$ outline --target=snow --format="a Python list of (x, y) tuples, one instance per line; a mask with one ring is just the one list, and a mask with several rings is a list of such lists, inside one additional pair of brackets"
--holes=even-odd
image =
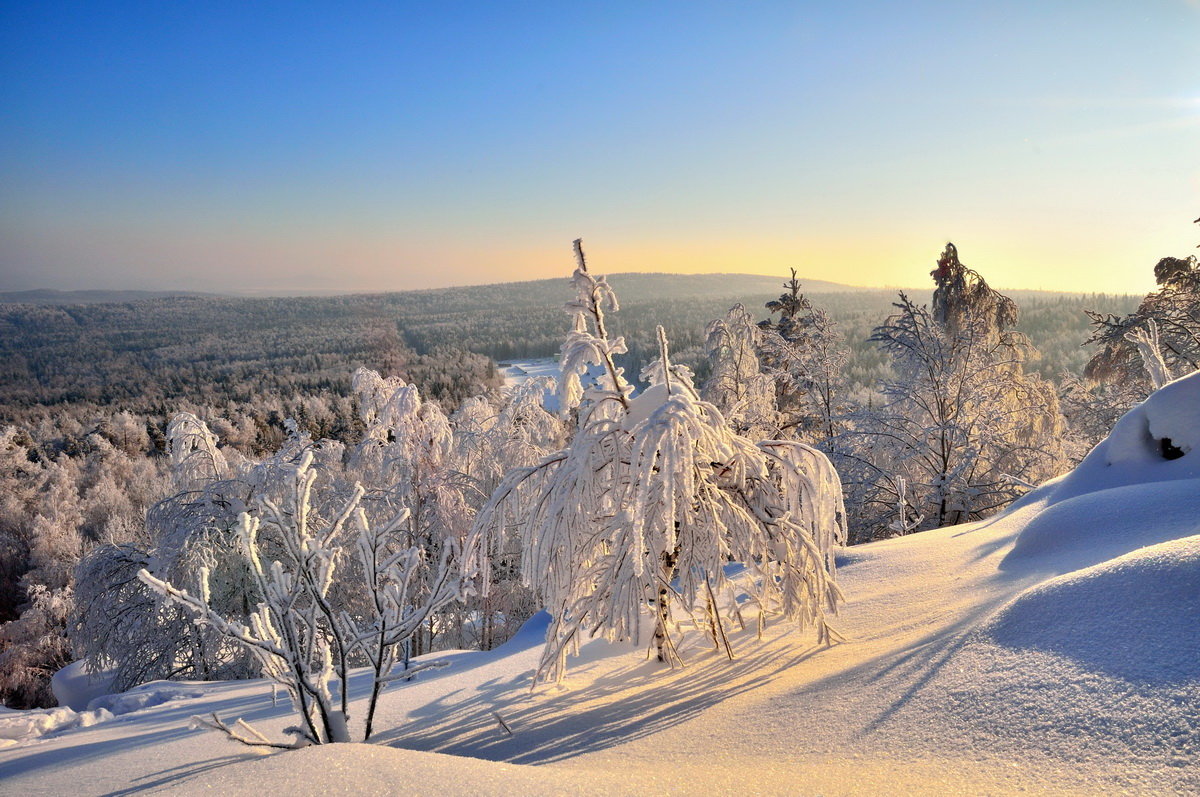
[[(1200, 372), (1196, 372), (1165, 385), (1120, 420), (1109, 436), (1106, 447), (1106, 458), (1109, 464), (1154, 462), (1162, 454), (1158, 442), (1167, 438), (1185, 454), (1200, 447)], [(1146, 446), (1147, 438), (1153, 442)]]
[[(0, 792), (16, 794), (193, 793), (405, 794), (820, 793), (1200, 793), (1200, 454), (1200, 379), (1191, 377), (1169, 384), (1132, 412), (1075, 472), (1034, 491), (1009, 512), (986, 521), (855, 547), (838, 555), (839, 581), (848, 599), (834, 623), (848, 641), (827, 649), (781, 622), (732, 635), (737, 659), (729, 662), (696, 633), (681, 651), (687, 668), (670, 671), (628, 645), (588, 642), (561, 685), (530, 688), (548, 618), (540, 616), (505, 646), (491, 652), (445, 655), (451, 666), (389, 685), (379, 708), (377, 745), (346, 744), (263, 754), (187, 726), (190, 715), (214, 711), (229, 721), (240, 716), (274, 738), (293, 720), (285, 697), (273, 705), (267, 681), (149, 685), (91, 706), (99, 722), (72, 721), (66, 710), (0, 713)], [(350, 685), (359, 717), (371, 675), (360, 671)], [(1166, 461), (1156, 441), (1166, 436), (1186, 453)]]
[[(555, 380), (555, 385), (561, 375), (558, 357), (521, 360), (516, 360), (499, 364), (498, 370), (506, 388), (514, 388), (534, 378), (541, 377), (549, 377)], [(557, 387), (551, 386), (545, 391), (542, 404), (547, 411), (554, 413), (558, 411)]]
[[(554, 380), (556, 386), (562, 374), (559, 357), (549, 357), (506, 361), (498, 365), (498, 371), (504, 382), (505, 388), (512, 388), (538, 377), (548, 377)], [(590, 365), (581, 380), (583, 389), (593, 389), (604, 371), (602, 366)], [(557, 387), (552, 385), (545, 391), (542, 403), (543, 408), (552, 413), (558, 412), (559, 406)]]
[(51, 687), (59, 706), (65, 706), (78, 711), (86, 710), (90, 701), (103, 695), (108, 694), (112, 679), (112, 673), (91, 674), (84, 667), (84, 661), (77, 661), (59, 670), (52, 678)]
[(1056, 501), (1125, 484), (1143, 484), (1176, 480), (1192, 480), (1200, 478), (1200, 457), (1190, 455), (1170, 460), (1163, 456), (1163, 441), (1167, 440), (1186, 454), (1200, 447), (1200, 371), (1167, 384), (1121, 418), (1107, 438), (1097, 445), (1072, 473), (1029, 494), (1022, 503), (1044, 498)]
[[(85, 707), (77, 709), (70, 705), (53, 708), (21, 712), (13, 711), (0, 715), (0, 746), (7, 746), (4, 742), (13, 743), (76, 728), (87, 728), (110, 720), (116, 717), (177, 700), (202, 697), (207, 694), (208, 683), (156, 681), (140, 685), (124, 693), (99, 695), (89, 700)], [(77, 662), (63, 669), (70, 673), (79, 673)], [(83, 692), (76, 692), (71, 696), (78, 698)]]
[[(1200, 676), (1200, 632), (1195, 625), (1200, 615), (1200, 536), (1191, 536), (1144, 547), (1102, 563), (1053, 578), (1021, 594), (980, 629), (983, 637), (1010, 648), (1043, 650), (1077, 661), (1093, 670), (1114, 674), (1126, 680), (1154, 683), (1183, 682)], [(1193, 527), (1200, 532), (1200, 521), (1193, 517)]]

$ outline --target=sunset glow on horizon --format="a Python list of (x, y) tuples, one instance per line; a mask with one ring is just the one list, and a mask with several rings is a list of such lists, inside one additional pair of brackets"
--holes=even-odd
[(1141, 294), (1153, 288), (1152, 266), (1161, 256), (1189, 256), (1200, 238), (1200, 99), (1200, 6), (1186, 0), (1141, 3), (905, 4), (767, 4), (748, 9), (713, 3), (604, 5), (360, 4), (297, 11), (292, 5), (2, 4), (0, 19), (0, 290), (105, 288), (239, 292), (367, 292), (560, 277), (570, 270), (570, 240), (583, 236), (598, 270), (786, 274), (863, 286), (923, 286), (942, 246), (953, 240), (967, 264), (1001, 287)]

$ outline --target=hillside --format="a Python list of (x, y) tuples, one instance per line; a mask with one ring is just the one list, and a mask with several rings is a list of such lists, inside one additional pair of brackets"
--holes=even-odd
[[(840, 581), (848, 598), (837, 625), (848, 641), (825, 650), (791, 628), (770, 624), (762, 640), (746, 630), (734, 640), (738, 658), (728, 662), (697, 639), (684, 652), (688, 667), (669, 672), (628, 647), (588, 642), (563, 686), (529, 689), (542, 629), (536, 620), (504, 647), (487, 653), (450, 653), (448, 669), (390, 689), (382, 704), (384, 732), (373, 745), (344, 745), (262, 755), (185, 726), (189, 714), (216, 711), (226, 718), (243, 717), (275, 736), (290, 719), (263, 682), (145, 685), (120, 698), (100, 698), (89, 711), (11, 712), (0, 717), (0, 736), (11, 740), (0, 752), (0, 780), (16, 794), (159, 792), (253, 794), (269, 788), (295, 794), (404, 793), (408, 794), (720, 792), (859, 794), (906, 793), (1195, 793), (1200, 787), (1200, 639), (1194, 627), (1200, 600), (1200, 374), (1168, 385), (1126, 416), (1075, 471), (1034, 491), (1007, 512), (986, 521), (855, 547), (840, 557)], [(1161, 439), (1170, 439), (1185, 455), (1164, 460)]]

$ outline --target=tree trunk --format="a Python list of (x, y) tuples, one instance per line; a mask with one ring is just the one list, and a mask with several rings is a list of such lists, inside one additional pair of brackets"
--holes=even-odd
[(675, 663), (676, 658), (670, 649), (670, 642), (668, 634), (668, 624), (670, 617), (670, 584), (674, 576), (675, 568), (679, 553), (678, 548), (670, 552), (664, 551), (661, 556), (661, 581), (659, 586), (657, 602), (656, 623), (654, 637), (658, 662)]

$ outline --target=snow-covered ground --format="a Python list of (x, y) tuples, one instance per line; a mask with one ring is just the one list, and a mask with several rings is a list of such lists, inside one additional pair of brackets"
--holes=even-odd
[[(1128, 417), (1075, 472), (1035, 491), (1002, 517), (850, 549), (841, 556), (839, 579), (848, 597), (836, 624), (848, 641), (826, 650), (813, 646), (811, 636), (776, 623), (758, 640), (752, 629), (735, 635), (735, 662), (708, 649), (697, 634), (683, 651), (688, 667), (671, 672), (631, 648), (590, 642), (561, 686), (529, 688), (545, 622), (537, 619), (505, 647), (488, 653), (453, 653), (450, 666), (390, 688), (382, 701), (375, 742), (261, 754), (186, 724), (190, 715), (215, 711), (228, 720), (241, 716), (272, 736), (292, 721), (285, 696), (274, 705), (266, 682), (146, 685), (120, 698), (97, 698), (84, 721), (30, 723), (26, 712), (0, 712), (0, 794), (123, 794), (137, 791), (313, 794), (778, 793), (1200, 793), (1200, 451), (1200, 375), (1158, 394)], [(1164, 437), (1185, 455), (1164, 460)]]
[[(511, 388), (519, 386), (536, 377), (549, 377), (556, 380), (560, 377), (561, 373), (558, 357), (506, 361), (498, 365), (498, 371), (503, 380), (506, 387)], [(557, 397), (552, 389), (546, 389), (542, 404), (548, 411), (553, 412), (557, 411), (558, 405)]]
[[(534, 378), (547, 377), (557, 381), (562, 377), (559, 357), (555, 357), (505, 361), (498, 364), (498, 370), (506, 388), (515, 388)], [(542, 404), (547, 411), (554, 413), (558, 411), (560, 401), (553, 387), (548, 387), (544, 394)], [(604, 371), (601, 366), (592, 366), (581, 380), (585, 389), (593, 386)]]
[(504, 361), (498, 365), (498, 369), (506, 384), (512, 386), (519, 385), (531, 378), (545, 376), (557, 379), (560, 375), (559, 357), (554, 357)]

